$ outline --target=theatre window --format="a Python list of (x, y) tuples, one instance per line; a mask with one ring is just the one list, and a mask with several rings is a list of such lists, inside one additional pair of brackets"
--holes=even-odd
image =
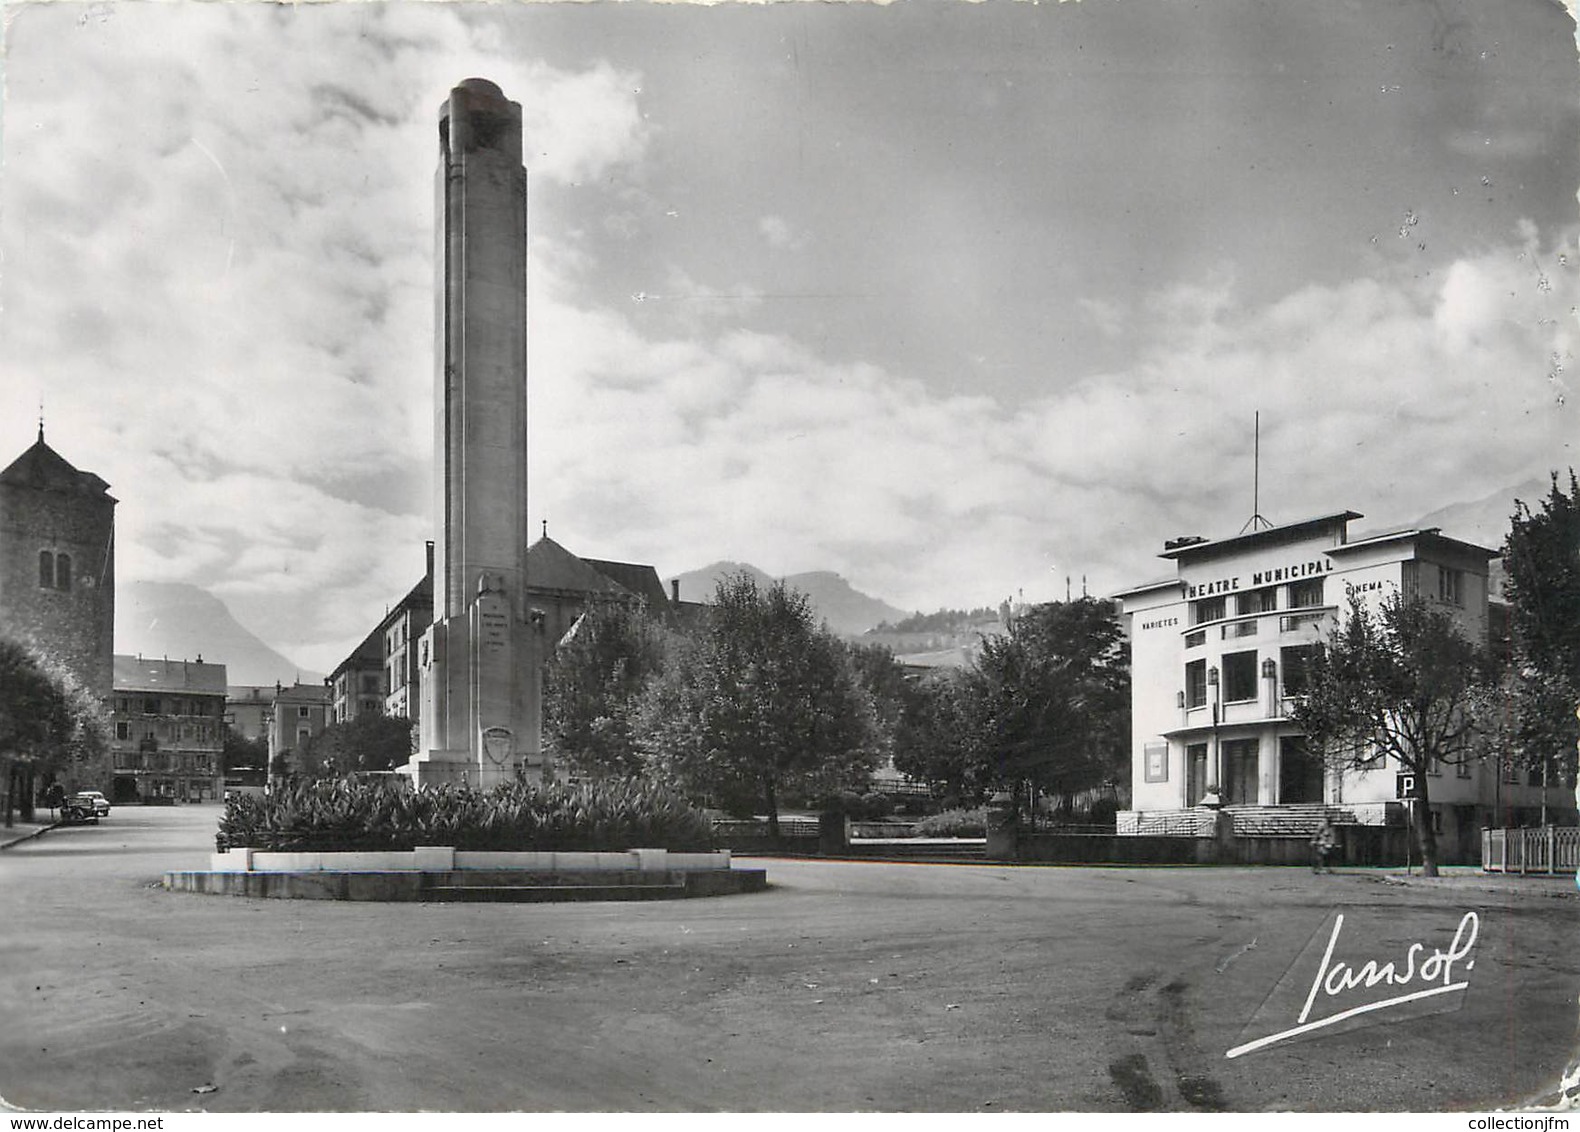
[(1196, 806), (1204, 795), (1207, 782), (1207, 758), (1208, 746), (1205, 742), (1186, 746), (1187, 794), (1186, 806)]
[(1255, 650), (1228, 654), (1223, 657), (1224, 700), (1231, 703), (1253, 700), (1257, 697), (1257, 654)]
[(1216, 597), (1197, 601), (1192, 605), (1193, 624), (1200, 624), (1224, 619), (1227, 615), (1226, 598), (1222, 597)]
[(1316, 644), (1283, 647), (1280, 651), (1281, 668), (1283, 675), (1283, 696), (1290, 697), (1305, 695), (1309, 690), (1310, 672), (1311, 666), (1319, 653), (1320, 646)]
[(1293, 609), (1319, 607), (1323, 605), (1323, 579), (1317, 578), (1292, 583), (1289, 587), (1289, 607)]
[(1259, 741), (1255, 739), (1226, 740), (1223, 745), (1223, 757), (1225, 778), (1223, 800), (1227, 805), (1256, 805), (1259, 799)]
[(1277, 607), (1277, 587), (1265, 587), (1260, 589), (1237, 595), (1237, 613), (1243, 616), (1275, 611)]
[(1207, 701), (1206, 660), (1196, 660), (1185, 664), (1186, 704), (1187, 708), (1198, 708), (1204, 706)]
[(1279, 739), (1279, 804), (1319, 803), (1323, 801), (1325, 768), (1320, 758), (1310, 751), (1306, 737), (1301, 735), (1287, 735)]

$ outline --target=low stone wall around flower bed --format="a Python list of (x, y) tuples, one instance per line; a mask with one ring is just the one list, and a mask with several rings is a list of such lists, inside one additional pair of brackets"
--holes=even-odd
[(766, 870), (732, 868), (729, 851), (687, 853), (645, 848), (619, 852), (506, 852), (460, 851), (448, 848), (421, 848), (411, 851), (282, 853), (240, 849), (212, 854), (210, 871), (166, 872), (162, 886), (171, 891), (267, 898), (367, 901), (453, 901), (528, 902), (671, 899), (761, 891), (767, 888)]
[(217, 872), (304, 872), (327, 871), (375, 872), (395, 871), (438, 872), (477, 870), (516, 870), (547, 873), (562, 871), (634, 871), (641, 872), (727, 870), (731, 867), (730, 851), (676, 852), (663, 849), (635, 849), (613, 852), (536, 851), (514, 852), (458, 850), (446, 847), (421, 847), (411, 850), (340, 852), (280, 852), (238, 848), (212, 854), (210, 868)]
[(767, 889), (766, 870), (733, 868), (683, 871), (592, 870), (544, 872), (470, 869), (445, 872), (398, 871), (212, 872), (173, 872), (164, 874), (164, 887), (169, 891), (261, 898), (389, 902), (557, 902), (676, 899), (758, 892)]

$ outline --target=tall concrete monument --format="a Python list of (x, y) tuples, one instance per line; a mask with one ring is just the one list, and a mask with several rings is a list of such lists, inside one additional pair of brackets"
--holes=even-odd
[(541, 780), (541, 641), (526, 604), (526, 172), (522, 165), (521, 108), (489, 81), (472, 77), (454, 88), (439, 117), (440, 159), (437, 178), (435, 437), (435, 618), (419, 645), (421, 696), (419, 751), (404, 769), (417, 785), (467, 782), (485, 787), (523, 775)]

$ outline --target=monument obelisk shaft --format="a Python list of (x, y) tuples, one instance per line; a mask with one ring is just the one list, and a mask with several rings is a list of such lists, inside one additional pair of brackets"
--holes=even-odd
[(469, 79), (453, 90), (439, 117), (440, 159), (437, 180), (435, 439), (435, 620), (420, 648), (423, 699), (418, 753), (406, 769), (419, 785), (463, 781), (481, 786), (541, 772), (539, 646), (525, 603), (526, 496), (526, 173), (521, 160), (521, 108), (487, 80)]

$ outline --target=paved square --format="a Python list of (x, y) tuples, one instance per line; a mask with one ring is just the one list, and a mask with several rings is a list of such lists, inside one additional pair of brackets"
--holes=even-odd
[[(61, 828), (0, 854), (0, 1098), (23, 1109), (390, 1110), (1337, 1110), (1478, 1108), (1530, 1100), (1555, 1089), (1576, 1048), (1577, 900), (1572, 882), (1465, 877), (1401, 885), (1375, 873), (1320, 876), (1292, 869), (1087, 869), (769, 861), (769, 893), (658, 904), (383, 905), (264, 901), (170, 894), (155, 886), (161, 871), (204, 863), (218, 808), (119, 808), (100, 826)], [(1271, 994), (1340, 910), (1381, 938), (1352, 941), (1380, 961), (1403, 958), (1412, 940), (1445, 945), (1466, 912), (1477, 913), (1476, 961), (1456, 1010), (1417, 1019), (1377, 1011), (1360, 1030), (1334, 1029), (1226, 1059), (1258, 1014), (1284, 1009)]]

